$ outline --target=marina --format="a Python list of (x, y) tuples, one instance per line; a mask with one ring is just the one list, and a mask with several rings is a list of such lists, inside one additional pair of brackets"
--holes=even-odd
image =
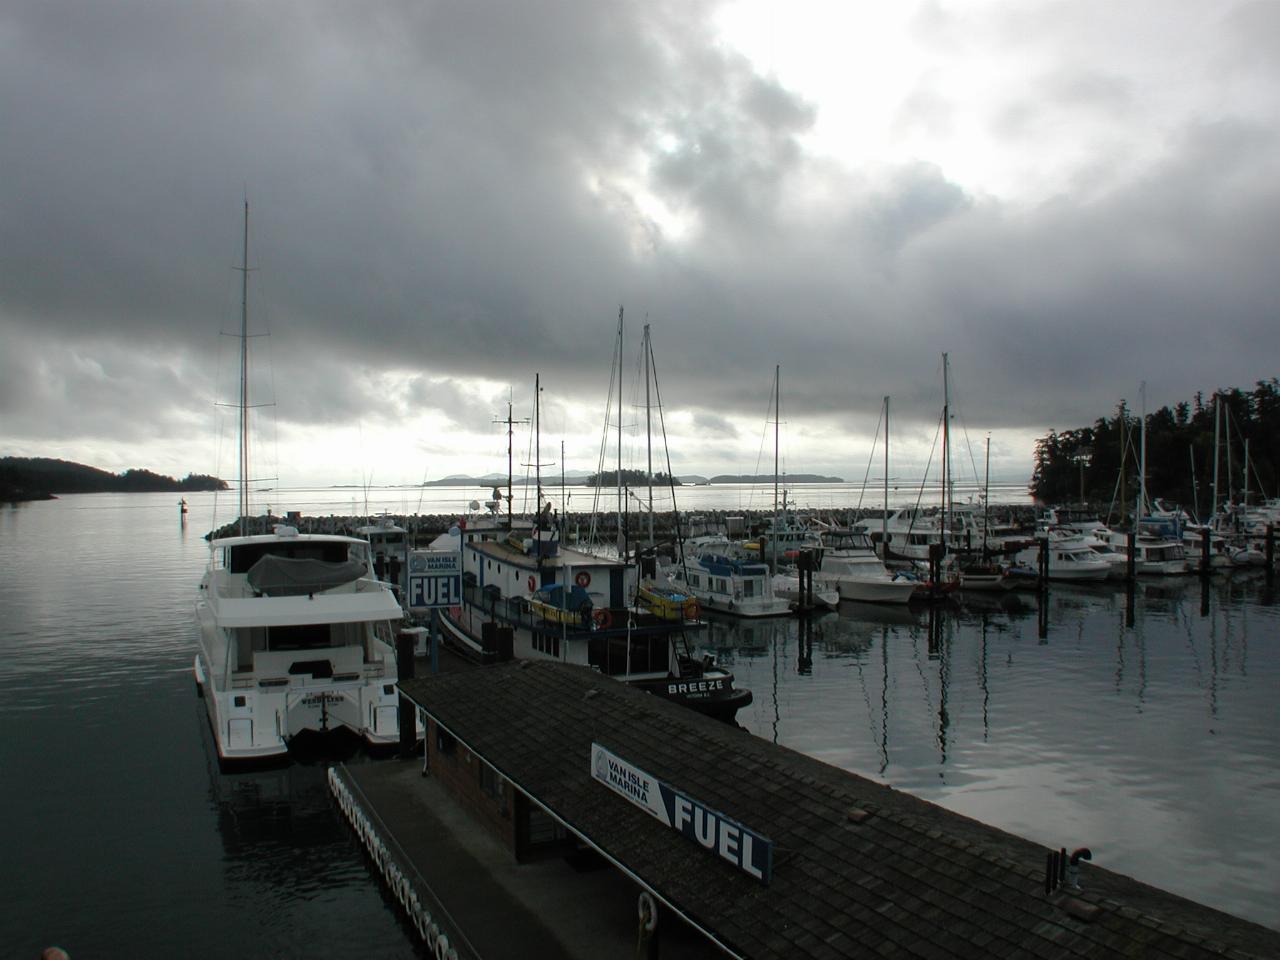
[[(736, 719), (750, 734), (1027, 839), (1045, 850), (1088, 845), (1098, 866), (1275, 929), (1280, 920), (1269, 892), (1277, 823), (1273, 694), (1280, 676), (1273, 597), (1264, 572), (1140, 580), (1131, 601), (1122, 584), (1052, 585), (1043, 603), (1035, 592), (961, 597), (943, 608), (842, 602), (837, 612), (818, 617), (712, 621), (698, 642), (755, 695)], [(261, 934), (264, 924), (307, 927), (341, 952), (402, 957), (416, 935), (331, 796), (325, 763), (302, 759), (280, 772), (222, 773), (190, 672), (195, 626), (173, 615), (185, 607), (208, 557), (204, 533), (213, 495), (189, 495), (192, 520), (179, 527), (167, 495), (89, 495), (6, 508), (0, 517), (7, 658), (0, 674), (0, 711), (34, 735), (5, 741), (6, 764), (33, 789), (4, 794), (4, 815), (12, 823), (43, 817), (49, 832), (14, 837), (11, 877), (44, 877), (39, 884), (7, 882), (4, 932), (19, 951), (49, 941), (105, 956), (135, 953), (138, 911), (168, 918), (148, 941), (174, 950), (211, 924), (239, 956), (289, 956), (292, 948)], [(82, 538), (100, 546), (92, 555), (53, 556), (40, 545)], [(86, 781), (95, 784), (95, 825), (84, 821), (82, 798)], [(121, 599), (118, 570), (130, 571), (129, 603)], [(44, 863), (68, 864), (55, 880)], [(358, 753), (345, 759), (349, 768), (369, 763)], [(372, 509), (395, 511), (396, 501), (382, 500)]]

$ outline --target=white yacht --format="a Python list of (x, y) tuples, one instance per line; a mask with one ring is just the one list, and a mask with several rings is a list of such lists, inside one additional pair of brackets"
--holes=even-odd
[(205, 703), (221, 761), (270, 759), (286, 756), (292, 739), (305, 732), (352, 731), (371, 745), (395, 744), (399, 727), (396, 665), (392, 624), (403, 615), (387, 583), (375, 579), (366, 542), (345, 536), (299, 534), (294, 528), (278, 525), (273, 534), (224, 538), (211, 542), (211, 564), (201, 583), (195, 610), (201, 636), (193, 670)]
[(841, 599), (866, 602), (906, 604), (922, 585), (918, 579), (889, 571), (875, 552), (872, 543), (865, 534), (858, 532), (848, 533), (831, 531), (824, 535), (825, 547), (822, 556), (820, 571), (822, 577), (835, 585)]
[[(784, 568), (772, 576), (772, 588), (775, 596), (787, 600), (792, 609), (799, 609), (806, 600), (799, 574), (790, 568)], [(813, 580), (812, 599), (813, 606), (837, 609), (841, 598), (838, 589), (832, 581), (821, 575), (816, 575)]]
[(375, 578), (368, 541), (337, 535), (301, 535), (295, 527), (278, 524), (270, 534), (244, 535), (243, 523), (253, 516), (250, 503), (248, 352), (248, 204), (246, 200), (240, 345), (238, 515), (243, 535), (214, 539), (195, 605), (200, 640), (192, 671), (205, 703), (220, 761), (261, 761), (285, 757), (295, 736), (350, 730), (370, 744), (393, 744), (399, 737), (399, 709), (392, 623), (403, 615), (389, 585)]
[[(1108, 560), (1094, 552), (1089, 542), (1082, 535), (1064, 536), (1051, 534), (1048, 539), (1048, 577), (1054, 580), (1081, 582), (1095, 582), (1107, 579), (1111, 574), (1112, 565)], [(1034, 569), (1038, 567), (1041, 545), (1037, 543), (1019, 552), (1015, 558), (1016, 562)]]
[[(1187, 573), (1191, 569), (1183, 543), (1179, 540), (1143, 534), (1139, 534), (1134, 541), (1134, 570), (1136, 574), (1155, 575), (1175, 575)], [(1128, 553), (1128, 533), (1120, 531), (1109, 531), (1106, 535), (1095, 534), (1101, 541), (1108, 544), (1127, 561)]]
[(763, 617), (784, 615), (790, 612), (789, 600), (774, 595), (771, 572), (765, 563), (731, 557), (732, 546), (726, 537), (712, 535), (706, 537), (692, 538), (684, 544), (685, 561), (674, 565), (666, 571), (671, 585), (694, 594), (703, 608), (745, 617)]

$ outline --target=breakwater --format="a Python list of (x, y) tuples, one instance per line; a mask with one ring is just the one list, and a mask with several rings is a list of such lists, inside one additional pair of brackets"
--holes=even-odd
[[(467, 517), (456, 513), (448, 514), (383, 514), (378, 516), (342, 515), (311, 516), (292, 514), (282, 517), (268, 514), (231, 522), (205, 535), (205, 539), (268, 533), (277, 524), (291, 524), (301, 532), (360, 536), (360, 528), (390, 522), (408, 532), (411, 545), (424, 547)], [(759, 535), (773, 520), (774, 512), (770, 510), (703, 510), (689, 513), (675, 511), (655, 512), (653, 516), (654, 536), (661, 542), (718, 532), (735, 538)], [(567, 542), (596, 540), (613, 543), (618, 540), (619, 520), (617, 514), (593, 514), (586, 511), (552, 515)], [(873, 534), (885, 513), (880, 508), (843, 508), (821, 511), (806, 511), (802, 517), (825, 527), (848, 529), (865, 522)], [(989, 523), (1005, 528), (1030, 529), (1035, 525), (1036, 509), (1029, 505), (994, 505), (989, 512)], [(649, 532), (648, 514), (623, 514), (621, 527), (629, 541), (646, 540)]]

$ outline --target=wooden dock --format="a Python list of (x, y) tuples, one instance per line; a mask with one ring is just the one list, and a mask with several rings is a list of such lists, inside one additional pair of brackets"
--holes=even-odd
[[(416, 925), (423, 904), (449, 941), (440, 957), (630, 956), (659, 944), (662, 956), (815, 957), (1141, 957), (1198, 960), (1280, 957), (1280, 933), (1105, 870), (1106, 850), (1093, 850), (1093, 862), (1057, 863), (1046, 848), (747, 734), (579, 667), (524, 662), (403, 681), (402, 692), (427, 719), (427, 777), (421, 760), (335, 769), (331, 779), (340, 804), (374, 852), (380, 868)], [(629, 797), (603, 782), (601, 755), (617, 759)], [(768, 861), (743, 862), (749, 836), (772, 851)], [(647, 899), (655, 907), (656, 935), (637, 925)], [(662, 820), (659, 791), (676, 826)], [(703, 837), (715, 820), (721, 839)]]

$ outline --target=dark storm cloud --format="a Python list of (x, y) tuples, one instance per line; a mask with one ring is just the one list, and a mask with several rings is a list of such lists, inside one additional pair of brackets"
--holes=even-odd
[[(844, 170), (805, 151), (820, 108), (761, 73), (711, 35), (712, 2), (529, 4), (8, 3), (0, 15), (0, 211), (1, 410), (8, 438), (137, 437), (191, 429), (227, 384), (215, 375), (219, 330), (234, 329), (239, 309), (240, 197), (251, 196), (252, 320), (270, 325), (279, 417), (291, 424), (389, 423), (426, 409), (469, 431), (491, 427), (492, 404), (466, 386), (473, 381), (528, 383), (536, 370), (555, 397), (602, 404), (619, 302), (626, 305), (630, 352), (646, 315), (652, 323), (666, 409), (691, 411), (717, 451), (739, 441), (728, 417), (763, 418), (775, 363), (782, 365), (786, 410), (871, 432), (884, 394), (926, 430), (940, 396), (939, 353), (948, 350), (970, 422), (977, 427), (1087, 424), (1147, 379), (1160, 403), (1276, 373), (1268, 331), (1278, 283), (1269, 257), (1280, 239), (1275, 127), (1242, 117), (1184, 119), (1160, 135), (1149, 159), (1099, 154), (1060, 195), (1028, 205), (978, 194), (949, 176), (946, 156), (922, 158), (872, 172)], [(1060, 57), (1010, 87), (983, 122), (1032, 165), (1041, 132), (1088, 119), (1095, 124), (1142, 122), (1132, 79)], [(1276, 68), (1259, 38), (1274, 18), (1274, 4), (1238, 4), (1223, 13), (1223, 62), (1255, 83)], [(897, 111), (900, 132), (955, 130), (958, 120), (944, 75), (924, 78)], [(962, 46), (961, 24), (938, 6), (923, 6), (917, 33), (939, 50)], [(1043, 22), (1021, 13), (1012, 37), (1081, 29), (1059, 9)]]

